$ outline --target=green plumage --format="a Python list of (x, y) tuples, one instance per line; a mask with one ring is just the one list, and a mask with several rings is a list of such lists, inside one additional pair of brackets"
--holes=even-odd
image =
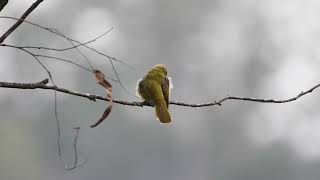
[(156, 115), (162, 123), (167, 123), (171, 122), (171, 117), (169, 111), (168, 113), (169, 101), (169, 80), (167, 77), (167, 73), (166, 66), (161, 64), (157, 64), (147, 72), (143, 79), (139, 82), (137, 92), (138, 90), (138, 93), (143, 99), (147, 101), (151, 101), (154, 105), (155, 107)]

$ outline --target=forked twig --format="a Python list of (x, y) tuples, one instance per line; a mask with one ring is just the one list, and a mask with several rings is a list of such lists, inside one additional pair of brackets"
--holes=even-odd
[(6, 31), (0, 38), (0, 44), (14, 31), (25, 19), (43, 0), (38, 0), (30, 6), (15, 24), (12, 25), (11, 28)]
[(69, 167), (65, 167), (65, 169), (69, 171), (72, 170), (73, 170), (82, 166), (85, 164), (86, 164), (87, 161), (86, 160), (79, 163), (77, 162), (79, 161), (78, 158), (77, 143), (80, 129), (80, 127), (77, 127), (73, 128), (75, 133), (74, 138), (73, 149), (74, 147), (74, 162), (73, 166)]

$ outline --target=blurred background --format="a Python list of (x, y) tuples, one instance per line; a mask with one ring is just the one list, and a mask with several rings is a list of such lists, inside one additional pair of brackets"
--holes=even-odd
[[(58, 93), (58, 108), (62, 129), (62, 162), (58, 157), (56, 121), (54, 117), (54, 91), (8, 89), (0, 88), (0, 178), (7, 180), (53, 180), (86, 179), (139, 180), (143, 179), (224, 180), (317, 180), (320, 175), (320, 133), (319, 94), (318, 90), (294, 102), (283, 104), (266, 104), (238, 101), (228, 101), (220, 107), (191, 108), (171, 105), (170, 110), (174, 121), (168, 125), (160, 124), (154, 117), (154, 110), (149, 107), (132, 107), (115, 104), (111, 115), (95, 129), (89, 129), (90, 125), (98, 119), (107, 106), (105, 101), (94, 102), (74, 96)], [(72, 0), (43, 1), (27, 19), (43, 26), (58, 29), (68, 36), (82, 42), (89, 41), (113, 26), (113, 31), (89, 46), (124, 61), (135, 69), (120, 63), (115, 63), (120, 79), (130, 94), (114, 81), (113, 93), (116, 99), (134, 101), (136, 83), (150, 67), (158, 63), (166, 64), (174, 85), (170, 99), (190, 103), (199, 103), (217, 100), (229, 95), (281, 99), (292, 97), (318, 83), (320, 32), (320, 2), (315, 0), (236, 0), (179, 0)], [(49, 77), (34, 59), (22, 51), (1, 46), (0, 81), (37, 82)], [(57, 85), (68, 89), (95, 94), (104, 95), (104, 91), (95, 81), (93, 75), (71, 64), (45, 59), (41, 59), (51, 72)], [(70, 47), (69, 43), (64, 39), (27, 24), (22, 24), (4, 43), (14, 45), (43, 46), (57, 48)], [(35, 0), (11, 0), (1, 12), (0, 16), (20, 17)], [(115, 78), (110, 63), (103, 57), (84, 48), (80, 48), (88, 57), (92, 64), (110, 77)], [(76, 125), (81, 127), (78, 141), (79, 161), (88, 160), (84, 166), (73, 171), (65, 171), (65, 164), (73, 166), (73, 130)], [(75, 50), (65, 52), (37, 51), (37, 53), (67, 58), (88, 67), (85, 61)], [(4, 33), (15, 21), (0, 18), (0, 34)]]

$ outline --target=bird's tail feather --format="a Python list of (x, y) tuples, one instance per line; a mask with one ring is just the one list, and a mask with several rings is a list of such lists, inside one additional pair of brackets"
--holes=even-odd
[(167, 109), (166, 102), (163, 100), (165, 99), (159, 99), (155, 102), (155, 106), (156, 116), (159, 118), (160, 122), (165, 123), (170, 123), (171, 121), (171, 117), (169, 112), (168, 111), (168, 107)]

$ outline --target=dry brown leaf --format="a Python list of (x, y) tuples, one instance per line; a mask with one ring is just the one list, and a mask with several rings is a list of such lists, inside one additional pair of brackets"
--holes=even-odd
[(110, 104), (108, 107), (104, 112), (100, 119), (94, 124), (89, 127), (93, 128), (97, 126), (101, 123), (107, 118), (110, 113), (112, 109), (112, 105), (113, 101), (112, 96), (112, 85), (105, 79), (105, 75), (100, 71), (98, 70), (94, 70), (94, 72), (96, 79), (97, 83), (104, 87), (104, 88), (106, 91), (107, 96), (109, 100)]
[(110, 91), (111, 91), (112, 87), (112, 85), (105, 79), (105, 75), (100, 71), (98, 70), (94, 70), (95, 78), (96, 76), (97, 83), (104, 87), (106, 89)]
[(94, 124), (89, 127), (93, 128), (97, 126), (107, 118), (110, 113), (112, 109), (112, 108), (111, 104), (104, 112), (101, 118)]

